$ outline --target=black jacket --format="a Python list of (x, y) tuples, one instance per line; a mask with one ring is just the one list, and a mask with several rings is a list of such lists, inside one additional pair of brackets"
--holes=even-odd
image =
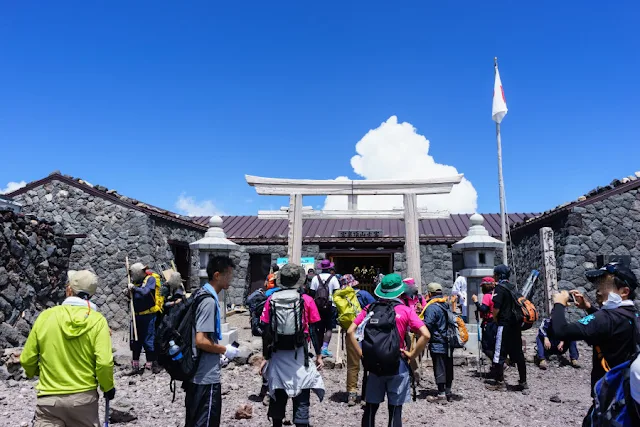
[(447, 314), (444, 309), (448, 308), (447, 304), (443, 302), (438, 302), (430, 305), (426, 308), (424, 316), (424, 322), (428, 329), (431, 335), (429, 342), (429, 348), (433, 353), (442, 354), (447, 354)]
[(494, 309), (499, 309), (499, 314), (497, 319), (495, 320), (499, 326), (517, 326), (517, 320), (514, 313), (515, 302), (511, 293), (511, 290), (515, 291), (515, 285), (503, 279), (495, 288), (493, 297)]
[(587, 316), (574, 323), (567, 323), (565, 316), (565, 307), (561, 304), (555, 304), (552, 314), (552, 323), (550, 333), (551, 337), (563, 341), (574, 341), (583, 340), (593, 347), (593, 366), (591, 374), (591, 390), (599, 379), (603, 377), (605, 373), (595, 347), (599, 347), (610, 368), (625, 362), (635, 353), (635, 336), (636, 332), (635, 319), (638, 310), (633, 306), (624, 306), (611, 310), (605, 309), (599, 310), (592, 306), (589, 310)]

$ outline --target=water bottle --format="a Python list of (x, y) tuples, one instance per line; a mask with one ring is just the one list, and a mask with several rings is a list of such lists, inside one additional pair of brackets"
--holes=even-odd
[(357, 341), (360, 342), (364, 339), (364, 330), (371, 317), (373, 316), (373, 312), (369, 312), (361, 324), (357, 327), (355, 335)]
[(172, 361), (177, 361), (183, 358), (183, 355), (180, 348), (175, 342), (175, 341), (171, 340), (169, 343), (170, 347), (168, 352), (171, 357)]

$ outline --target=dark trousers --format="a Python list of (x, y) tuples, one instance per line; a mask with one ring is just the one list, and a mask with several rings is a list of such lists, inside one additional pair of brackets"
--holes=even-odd
[(520, 327), (508, 325), (510, 326), (498, 326), (496, 336), (495, 350), (493, 360), (493, 370), (497, 381), (504, 381), (504, 364), (508, 355), (517, 365), (521, 383), (526, 383), (526, 367), (525, 358), (522, 349), (522, 339)]
[(453, 358), (447, 354), (440, 354), (431, 352), (431, 356), (433, 361), (433, 370), (436, 384), (437, 384), (439, 393), (443, 393), (446, 391), (450, 394), (452, 385), (454, 372), (453, 365)]
[(186, 414), (185, 427), (219, 427), (221, 420), (221, 409), (222, 403), (221, 384), (208, 384), (204, 385), (188, 383), (184, 383), (186, 395), (185, 400)]
[(569, 351), (570, 356), (571, 360), (579, 360), (579, 353), (577, 347), (577, 343), (574, 341), (565, 341), (562, 352), (557, 349), (560, 341), (556, 340), (551, 340), (551, 348), (548, 350), (545, 349), (544, 344), (544, 337), (539, 333), (536, 340), (537, 346), (537, 355), (540, 360), (548, 360), (551, 355), (562, 355)]
[(152, 362), (157, 360), (154, 345), (156, 320), (157, 316), (155, 312), (151, 314), (137, 315), (135, 317), (138, 336), (138, 341), (134, 340), (135, 336), (134, 335), (133, 327), (131, 324), (130, 337), (130, 348), (133, 354), (133, 360), (138, 362), (143, 347), (144, 348), (147, 362)]
[[(293, 423), (297, 426), (308, 426), (310, 413), (310, 389), (304, 389), (300, 394), (292, 399), (293, 403)], [(268, 418), (271, 419), (274, 427), (280, 427), (285, 417), (286, 407), (288, 399), (287, 393), (281, 389), (277, 389), (275, 392), (275, 399), (271, 396), (268, 412)]]

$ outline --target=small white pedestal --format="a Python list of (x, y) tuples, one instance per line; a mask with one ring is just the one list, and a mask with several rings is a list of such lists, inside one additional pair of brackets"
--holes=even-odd
[(234, 342), (237, 342), (238, 337), (238, 333), (236, 329), (233, 329), (229, 328), (229, 324), (224, 322), (221, 326), (222, 332), (222, 339), (220, 343), (218, 344), (225, 346)]

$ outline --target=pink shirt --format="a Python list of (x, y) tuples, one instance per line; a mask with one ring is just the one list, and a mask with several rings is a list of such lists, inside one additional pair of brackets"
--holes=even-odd
[[(314, 300), (309, 296), (303, 293), (302, 297), (304, 301), (304, 315), (303, 322), (305, 334), (309, 332), (309, 324), (319, 322), (321, 319), (316, 305)], [(260, 321), (268, 324), (270, 319), (270, 305), (271, 295), (266, 301), (264, 307), (263, 312), (260, 318)]]
[[(400, 343), (401, 349), (405, 349), (405, 341), (404, 337), (409, 330), (415, 333), (423, 326), (425, 326), (424, 322), (420, 319), (413, 309), (405, 305), (401, 305), (399, 304), (394, 307), (396, 314), (396, 324), (400, 338)], [(354, 323), (357, 325), (361, 325), (367, 314), (367, 307), (356, 316)]]
[(422, 307), (423, 309), (426, 304), (426, 303), (423, 296), (421, 295), (417, 295), (417, 296), (413, 298), (409, 298), (404, 295), (401, 297), (406, 306), (407, 304), (414, 311), (416, 311), (416, 308), (419, 302)]
[(482, 300), (482, 304), (483, 304), (489, 307), (489, 312), (487, 313), (481, 313), (481, 317), (488, 320), (493, 318), (493, 310), (494, 306), (493, 299), (493, 293), (489, 293), (491, 294), (484, 294)]

